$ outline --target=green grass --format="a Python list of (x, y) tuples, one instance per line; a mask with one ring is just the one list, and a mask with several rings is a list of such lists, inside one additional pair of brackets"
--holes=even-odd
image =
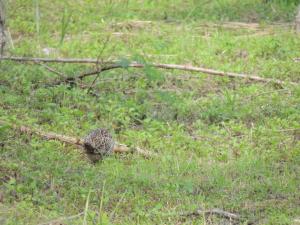
[[(147, 159), (135, 154), (112, 156), (94, 165), (89, 164), (75, 147), (18, 133), (7, 126), (0, 126), (0, 197), (0, 224), (38, 224), (57, 219), (66, 224), (118, 224), (224, 224), (225, 220), (215, 217), (181, 217), (180, 213), (191, 212), (198, 208), (218, 208), (241, 215), (245, 221), (254, 221), (259, 224), (289, 224), (300, 215), (300, 125), (300, 85), (274, 85), (186, 72), (159, 70), (147, 67), (143, 69), (118, 69), (102, 73), (90, 93), (78, 86), (63, 85), (48, 87), (44, 85), (60, 78), (41, 66), (1, 61), (0, 66), (0, 119), (73, 136), (82, 137), (96, 127), (108, 127), (117, 140), (130, 146), (138, 146), (157, 153), (159, 158)], [(300, 38), (289, 28), (272, 22), (292, 21), (298, 1), (236, 1), (232, 0), (214, 1), (122, 1), (50, 1), (19, 1), (8, 1), (8, 24), (14, 43), (8, 54), (30, 56), (59, 57), (87, 57), (104, 59), (135, 60), (149, 62), (188, 64), (227, 71), (253, 74), (287, 81), (300, 82), (300, 64), (293, 61), (300, 55)], [(86, 65), (49, 65), (67, 75), (72, 76), (91, 69)], [(219, 21), (259, 22), (258, 28), (236, 28), (220, 26)], [(88, 77), (81, 82), (89, 86), (95, 77)], [(50, 49), (50, 55), (45, 55), (44, 48)], [(148, 20), (152, 22), (135, 22)]]

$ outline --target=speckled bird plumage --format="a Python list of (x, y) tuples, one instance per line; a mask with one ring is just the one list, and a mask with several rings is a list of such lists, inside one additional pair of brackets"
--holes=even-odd
[(105, 129), (99, 128), (90, 132), (84, 139), (84, 146), (86, 150), (89, 155), (97, 155), (101, 157), (103, 156), (112, 154), (114, 148), (115, 142), (113, 139), (111, 134)]

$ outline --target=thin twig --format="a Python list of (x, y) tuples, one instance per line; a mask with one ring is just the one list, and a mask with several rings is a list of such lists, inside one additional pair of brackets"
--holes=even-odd
[(101, 69), (100, 67), (100, 71), (96, 76), (92, 82), (89, 86), (87, 92), (89, 94), (91, 90), (99, 76), (102, 70)]
[(83, 72), (80, 74), (76, 76), (72, 77), (70, 76), (63, 79), (57, 80), (52, 83), (51, 86), (54, 85), (52, 86), (58, 85), (64, 83), (75, 83), (76, 80), (81, 80), (85, 77), (91, 76), (94, 75), (99, 75), (100, 73), (105, 71), (108, 70), (116, 68), (117, 67), (111, 68), (113, 67), (101, 67), (103, 68), (98, 68), (94, 70), (85, 72)]
[(39, 136), (48, 140), (55, 140), (69, 144), (84, 146), (84, 142), (82, 139), (68, 136), (59, 134), (52, 132), (45, 132), (39, 129), (34, 129), (30, 127), (24, 126), (18, 126), (14, 124), (9, 124), (4, 121), (0, 121), (0, 124), (7, 124), (11, 126), (16, 130), (18, 130), (22, 133), (24, 133), (30, 135), (34, 134), (35, 135)]
[(224, 22), (220, 23), (203, 23), (199, 25), (200, 28), (204, 27), (202, 26), (209, 28), (214, 28), (214, 27), (218, 28), (218, 27), (234, 29), (240, 29), (255, 30), (253, 31), (260, 30), (264, 30), (268, 28), (271, 28), (275, 26), (278, 27), (282, 27), (287, 28), (285, 27), (290, 27), (294, 24), (290, 23), (273, 23), (268, 25), (270, 26), (266, 27), (260, 26), (260, 24), (258, 23), (253, 23), (235, 22)]
[(208, 215), (213, 214), (224, 218), (231, 219), (239, 220), (242, 218), (239, 215), (228, 212), (217, 208), (213, 208), (215, 209), (202, 210), (204, 209), (198, 209), (195, 211), (194, 212), (181, 214), (181, 216), (195, 216)]
[[(146, 66), (150, 66), (163, 69), (182, 70), (195, 72), (199, 72), (207, 74), (226, 77), (235, 78), (239, 78), (261, 82), (280, 84), (278, 85), (289, 84), (298, 85), (298, 83), (284, 81), (276, 79), (266, 78), (261, 77), (256, 75), (244, 74), (236, 73), (232, 72), (228, 72), (205, 68), (186, 65), (168, 64), (155, 63), (151, 63)], [(3, 60), (35, 62), (46, 62), (69, 63), (86, 63), (99, 64), (99, 61), (94, 59), (66, 59), (60, 58), (56, 59), (46, 58), (38, 58), (16, 57), (0, 57), (0, 61)], [(123, 68), (125, 67), (121, 65), (115, 61), (111, 61), (109, 62), (105, 62), (106, 66), (102, 67), (101, 70), (97, 69), (93, 71), (79, 75), (77, 78), (81, 79), (85, 77), (97, 74), (101, 72), (113, 69), (119, 68)], [(131, 68), (144, 68), (146, 64), (142, 64), (137, 62), (132, 62), (124, 68), (133, 67)]]
[(28, 62), (40, 62), (59, 63), (75, 63), (92, 64), (96, 64), (100, 62), (96, 59), (76, 59), (72, 58), (68, 59), (64, 58), (44, 58), (26, 57), (17, 57), (11, 56), (13, 57), (6, 56), (4, 56), (0, 58), (0, 61), (5, 60), (13, 61)]
[(94, 75), (96, 75), (102, 72), (113, 69), (122, 68), (120, 65), (107, 65), (109, 66), (104, 66), (95, 70), (90, 71), (81, 73), (81, 74), (76, 77), (75, 76), (75, 80), (76, 78), (78, 79), (82, 79), (89, 76)]
[[(100, 62), (96, 64), (97, 70), (101, 71), (96, 75), (96, 76), (90, 85), (87, 91), (88, 95), (89, 94), (92, 88), (99, 76), (102, 70), (101, 68), (101, 64), (103, 64), (103, 60), (100, 61), (100, 58), (104, 51), (107, 46), (107, 45), (110, 40), (110, 36), (108, 36), (105, 41), (97, 57), (97, 61), (98, 61)], [(100, 63), (100, 68), (99, 66)]]
[(68, 78), (68, 76), (64, 74), (63, 73), (56, 70), (51, 67), (50, 67), (43, 63), (37, 63), (37, 64), (42, 66), (43, 67), (47, 70), (64, 78)]
[(97, 78), (100, 74), (101, 73), (105, 71), (117, 68), (120, 68), (118, 67), (109, 66), (105, 66), (103, 67), (99, 67), (96, 69), (91, 71), (85, 72), (82, 73), (78, 75), (73, 77), (69, 77), (59, 80), (58, 80), (51, 84), (52, 85), (59, 85), (63, 83), (75, 83), (76, 80), (81, 80), (86, 77), (94, 75), (97, 75), (96, 79), (92, 82), (92, 86), (97, 79)]

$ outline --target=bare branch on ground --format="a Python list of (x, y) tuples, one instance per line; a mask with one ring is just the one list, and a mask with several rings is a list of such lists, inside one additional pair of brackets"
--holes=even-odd
[[(194, 72), (198, 72), (206, 74), (225, 77), (234, 78), (238, 78), (242, 79), (255, 81), (259, 82), (270, 83), (279, 84), (277, 85), (289, 84), (298, 85), (297, 83), (285, 81), (269, 78), (265, 78), (255, 75), (246, 74), (240, 73), (228, 72), (211, 69), (186, 65), (169, 64), (155, 63), (150, 63), (146, 66), (151, 66), (157, 68), (164, 69), (181, 70)], [(44, 58), (38, 58), (16, 57), (1, 57), (0, 60), (6, 60), (26, 62), (45, 62), (68, 63), (82, 63), (99, 64), (99, 60), (93, 59), (64, 59), (60, 58), (56, 59)], [(116, 61), (109, 62), (104, 62), (102, 67), (89, 72), (80, 74), (76, 77), (66, 78), (69, 80), (82, 79), (85, 77), (93, 75), (98, 74), (104, 71), (120, 68), (144, 68), (146, 64), (142, 64), (137, 62), (132, 62), (125, 66), (122, 65)], [(66, 80), (57, 82), (62, 84)]]
[(225, 218), (230, 219), (234, 219), (239, 220), (241, 217), (239, 215), (228, 212), (217, 208), (213, 208), (215, 209), (210, 209), (206, 210), (200, 209), (195, 210), (194, 212), (181, 214), (181, 216), (193, 216), (210, 215), (216, 215)]
[[(20, 132), (26, 134), (31, 135), (33, 134), (46, 139), (47, 140), (56, 140), (64, 143), (71, 144), (77, 146), (84, 146), (84, 140), (80, 138), (63, 135), (52, 132), (45, 132), (39, 129), (33, 128), (26, 126), (20, 126), (13, 124), (11, 124), (5, 121), (0, 120), (0, 124), (4, 125), (8, 125), (12, 127), (14, 129), (20, 131)], [(121, 147), (117, 147), (114, 149), (114, 153), (133, 153), (135, 152), (147, 158), (157, 155), (151, 152), (137, 147), (133, 149), (130, 148), (123, 144), (118, 143), (119, 146), (121, 146)]]
[[(240, 222), (244, 221), (244, 220), (240, 215), (225, 211), (221, 209), (216, 208), (204, 210), (200, 208), (192, 212), (181, 214), (179, 215), (182, 216), (186, 217), (193, 216), (203, 216), (214, 215), (223, 218), (233, 221)], [(253, 222), (246, 222), (246, 224), (253, 224)]]

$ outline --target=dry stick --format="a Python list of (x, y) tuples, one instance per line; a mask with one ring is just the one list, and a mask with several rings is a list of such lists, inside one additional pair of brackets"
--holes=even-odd
[(70, 59), (64, 58), (44, 58), (26, 57), (17, 57), (11, 56), (13, 57), (6, 56), (4, 56), (0, 58), (0, 62), (2, 60), (16, 61), (23, 62), (40, 62), (59, 63), (68, 63), (92, 64), (99, 64), (99, 60), (95, 59), (83, 58), (85, 59), (69, 58)]
[(181, 216), (194, 216), (209, 215), (213, 214), (221, 217), (229, 219), (239, 220), (242, 218), (239, 215), (224, 211), (220, 209), (216, 208), (207, 210), (197, 209), (196, 211), (189, 213), (181, 214)]
[[(0, 120), (0, 124), (12, 126), (15, 130), (19, 130), (21, 133), (32, 134), (39, 136), (48, 140), (55, 140), (69, 144), (75, 145), (78, 146), (84, 146), (84, 140), (80, 138), (72, 137), (55, 133), (53, 132), (45, 132), (39, 129), (34, 129), (30, 127), (24, 126), (18, 126), (14, 124), (10, 124), (4, 121)], [(114, 151), (116, 153), (129, 153), (131, 152), (130, 148), (123, 144), (118, 143), (116, 143), (122, 147), (118, 148), (115, 148)], [(149, 158), (147, 157), (155, 156), (155, 154), (151, 152), (137, 147), (138, 148), (134, 148), (134, 152), (135, 151), (139, 154), (143, 155), (143, 156)]]
[[(163, 69), (173, 69), (204, 73), (207, 74), (219, 76), (226, 76), (232, 78), (239, 78), (251, 80), (255, 81), (279, 84), (280, 85), (284, 84), (288, 84), (299, 85), (293, 82), (288, 82), (276, 79), (267, 78), (263, 78), (255, 75), (243, 74), (228, 72), (221, 71), (199, 67), (183, 65), (171, 64), (151, 63), (147, 65), (150, 66)], [(66, 59), (60, 58), (56, 59), (46, 58), (38, 58), (16, 57), (1, 57), (0, 60), (22, 61), (33, 62), (45, 62), (68, 63), (82, 63), (99, 64), (99, 61), (94, 59)], [(81, 74), (74, 79), (78, 78), (81, 79), (87, 76), (94, 75), (104, 71), (119, 68), (123, 68), (125, 67), (114, 61), (109, 62), (105, 62), (105, 64), (109, 64), (111, 65), (101, 67), (101, 72), (99, 69), (86, 73)], [(136, 62), (132, 62), (124, 68), (130, 67), (135, 68), (144, 68), (146, 65)]]
[(95, 70), (90, 71), (81, 73), (81, 74), (74, 78), (75, 79), (83, 79), (83, 78), (88, 76), (100, 74), (102, 72), (113, 69), (122, 68), (122, 66), (115, 64), (116, 65), (112, 65), (104, 66)]
[[(276, 79), (267, 78), (263, 78), (258, 76), (245, 74), (242, 74), (230, 72), (226, 72), (198, 67), (182, 65), (170, 64), (166, 64), (153, 63), (148, 65), (151, 66), (158, 68), (165, 69), (173, 69), (182, 70), (186, 71), (199, 72), (212, 75), (228, 77), (233, 78), (240, 78), (247, 79), (255, 81), (270, 83), (273, 83), (281, 85), (286, 84), (290, 84), (297, 85), (297, 83), (292, 82), (288, 82)], [(117, 64), (113, 64), (111, 65), (105, 66), (100, 70), (96, 70), (86, 73), (80, 75), (76, 78), (82, 79), (85, 77), (101, 73), (101, 72), (113, 69), (120, 68), (125, 68), (122, 66)], [(134, 62), (129, 64), (127, 67), (138, 68), (144, 68), (145, 66), (146, 65)]]
[[(87, 91), (88, 95), (89, 94), (92, 88), (92, 87), (95, 83), (98, 78), (99, 77), (102, 70), (101, 67), (101, 63), (102, 65), (103, 61), (99, 59), (101, 55), (102, 55), (104, 51), (107, 46), (107, 45), (110, 40), (111, 36), (107, 36), (105, 41), (97, 57), (97, 61), (98, 61), (100, 62), (96, 64), (97, 70), (101, 69), (100, 70), (100, 71), (96, 76), (90, 85)], [(100, 68), (99, 66), (100, 63)]]
[(14, 124), (9, 124), (4, 121), (0, 121), (0, 124), (7, 124), (11, 126), (16, 130), (18, 130), (22, 133), (28, 134), (29, 135), (34, 134), (48, 140), (58, 140), (58, 141), (70, 144), (76, 145), (83, 146), (84, 144), (83, 140), (79, 138), (71, 137), (59, 134), (52, 132), (45, 132), (39, 129), (34, 129), (30, 127), (24, 126), (18, 126)]
[(58, 85), (64, 83), (75, 83), (76, 80), (81, 80), (85, 77), (93, 75), (99, 75), (100, 73), (111, 69), (117, 68), (119, 67), (101, 67), (103, 68), (98, 68), (98, 69), (86, 72), (84, 72), (74, 77), (67, 77), (61, 80), (58, 80), (52, 83), (51, 85)]
[(56, 70), (51, 67), (50, 67), (47, 65), (43, 63), (38, 63), (38, 65), (40, 65), (46, 69), (47, 70), (60, 76), (64, 78), (65, 78), (69, 77), (67, 76), (61, 72)]
[(87, 93), (89, 94), (92, 88), (99, 76), (102, 71), (102, 70), (100, 67), (100, 71), (98, 67), (97, 70), (99, 70), (99, 72), (94, 79), (88, 88)]
[[(52, 85), (54, 86), (58, 85), (62, 83), (62, 80), (65, 82), (69, 81), (69, 83), (74, 82), (73, 78), (71, 81), (69, 78), (71, 76), (68, 76), (59, 71), (56, 70), (51, 67), (50, 67), (44, 63), (40, 62), (35, 63), (41, 66), (50, 72), (51, 72), (58, 75), (62, 78), (61, 80), (53, 82), (52, 84), (48, 84), (44, 85), (47, 87), (48, 85), (48, 87)], [(36, 86), (37, 88), (37, 85)]]
[[(226, 76), (232, 78), (240, 78), (252, 80), (262, 82), (268, 82), (277, 84), (282, 85), (287, 83), (295, 85), (297, 85), (297, 83), (292, 82), (288, 82), (275, 79), (265, 78), (253, 75), (241, 74), (236, 73), (219, 71), (211, 69), (209, 69), (198, 67), (181, 65), (171, 64), (159, 64), (154, 63), (149, 65), (157, 68), (166, 69), (175, 69), (189, 71), (197, 72), (201, 72), (207, 74), (221, 76)], [(85, 77), (101, 73), (101, 72), (111, 70), (111, 69), (124, 68), (123, 66), (117, 64), (113, 64), (111, 65), (105, 66), (101, 69), (99, 69), (81, 74), (74, 78), (68, 78), (68, 80), (71, 80), (82, 79)], [(134, 62), (130, 64), (126, 67), (140, 68), (144, 68), (145, 66), (146, 65)], [(66, 80), (62, 81), (61, 81), (57, 84), (62, 83), (68, 81)]]
[(206, 27), (210, 28), (210, 27), (214, 28), (215, 27), (219, 27), (233, 29), (240, 29), (255, 30), (253, 31), (259, 30), (263, 30), (274, 27), (289, 27), (293, 26), (293, 23), (273, 23), (266, 27), (260, 26), (260, 24), (256, 23), (252, 23), (234, 22), (224, 22), (222, 23), (204, 23), (199, 25), (199, 27)]

